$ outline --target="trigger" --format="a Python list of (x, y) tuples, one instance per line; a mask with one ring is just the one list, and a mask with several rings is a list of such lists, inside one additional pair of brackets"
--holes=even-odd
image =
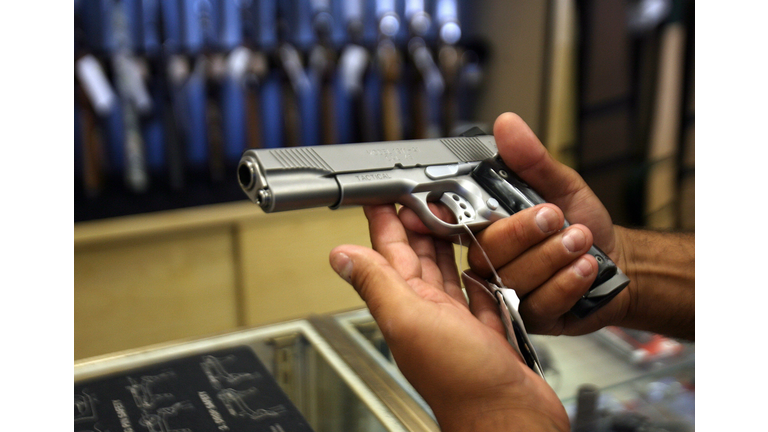
[(447, 192), (442, 195), (440, 201), (450, 209), (451, 209), (460, 224), (466, 223), (475, 219), (476, 214), (475, 210), (468, 201), (456, 193)]

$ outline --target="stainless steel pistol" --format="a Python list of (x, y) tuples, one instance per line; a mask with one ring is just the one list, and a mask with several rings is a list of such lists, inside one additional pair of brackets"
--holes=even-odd
[[(545, 202), (539, 195), (506, 166), (498, 154), (494, 136), (477, 134), (463, 137), (283, 148), (246, 150), (238, 165), (238, 180), (246, 195), (267, 213), (325, 206), (335, 209), (346, 206), (398, 203), (408, 207), (417, 213), (426, 226), (438, 235), (458, 235), (466, 233), (465, 225), (474, 232), (480, 231), (492, 223), (524, 209)], [(571, 310), (577, 317), (585, 317), (605, 304), (629, 284), (629, 280), (610, 258), (595, 245), (588, 251), (598, 262), (598, 275), (590, 290)], [(455, 215), (456, 223), (445, 222), (434, 215), (428, 207), (429, 202), (444, 203)], [(566, 220), (563, 229), (570, 224)]]

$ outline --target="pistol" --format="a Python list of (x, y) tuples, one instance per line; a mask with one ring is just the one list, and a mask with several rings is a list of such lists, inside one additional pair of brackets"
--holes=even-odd
[[(268, 213), (326, 206), (332, 209), (349, 206), (398, 203), (413, 210), (433, 233), (445, 236), (467, 234), (466, 228), (476, 233), (492, 223), (522, 210), (546, 202), (535, 191), (506, 166), (498, 154), (494, 137), (475, 129), (459, 137), (267, 149), (250, 149), (243, 154), (237, 169), (240, 186), (250, 199)], [(603, 251), (593, 245), (589, 251), (598, 261), (598, 276), (588, 292), (570, 309), (576, 316), (583, 318), (603, 306), (628, 285), (629, 279)], [(447, 206), (455, 216), (455, 222), (447, 222), (434, 215), (427, 204), (439, 202)], [(563, 228), (570, 226), (566, 220)]]

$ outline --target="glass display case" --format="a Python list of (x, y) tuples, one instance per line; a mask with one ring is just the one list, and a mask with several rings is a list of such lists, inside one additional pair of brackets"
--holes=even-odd
[[(695, 345), (646, 333), (614, 328), (606, 328), (592, 334), (574, 337), (532, 335), (531, 339), (537, 350), (543, 365), (546, 379), (563, 403), (572, 421), (572, 429), (585, 431), (640, 430), (636, 427), (652, 425), (667, 428), (658, 430), (694, 431), (695, 395)], [(333, 315), (332, 319), (373, 359), (427, 412), (431, 412), (429, 408), (398, 370), (378, 327), (366, 309)]]
[[(74, 372), (75, 394), (75, 431), (116, 429), (164, 431), (189, 429), (189, 424), (195, 424), (194, 431), (220, 431), (259, 430), (278, 432), (285, 430), (344, 431), (439, 431), (430, 408), (398, 370), (378, 327), (366, 308), (332, 315), (323, 315), (199, 339), (149, 347), (75, 362)], [(640, 430), (626, 425), (663, 425), (667, 430), (686, 431), (694, 429), (695, 350), (693, 344), (666, 341), (676, 349), (648, 361), (616, 340), (616, 334), (606, 329), (594, 334), (577, 337), (532, 336), (543, 363), (547, 380), (561, 399), (572, 420), (573, 430)], [(211, 429), (200, 428), (207, 423)]]
[[(75, 431), (122, 430), (129, 426), (133, 430), (168, 431), (172, 430), (221, 431), (259, 430), (277, 432), (290, 430), (327, 431), (438, 431), (433, 419), (391, 381), (353, 345), (344, 346), (343, 335), (326, 326), (320, 317), (243, 330), (202, 339), (155, 346), (78, 361), (74, 367), (75, 401)], [(255, 355), (251, 364), (237, 363), (250, 354)], [(265, 369), (272, 379), (253, 371), (257, 366)], [(282, 407), (282, 413), (271, 414), (277, 406)], [(275, 383), (280, 387), (270, 388), (269, 383)], [(214, 378), (229, 377), (230, 381)]]

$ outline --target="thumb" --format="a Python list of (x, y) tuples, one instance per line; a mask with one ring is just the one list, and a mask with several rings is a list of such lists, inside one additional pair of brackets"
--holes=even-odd
[(368, 307), (372, 315), (377, 321), (398, 315), (403, 310), (402, 308), (419, 300), (415, 292), (381, 254), (369, 248), (353, 245), (343, 245), (335, 248), (331, 251), (329, 258), (331, 266), (337, 274), (353, 286)]
[(575, 170), (555, 160), (524, 121), (517, 114), (505, 113), (498, 117), (494, 125), (494, 134), (499, 152), (506, 165), (534, 189), (546, 200), (556, 205), (562, 209), (570, 223), (582, 223), (592, 230), (596, 241), (605, 252), (611, 254), (615, 246), (612, 222), (608, 212), (589, 186)]
[(499, 152), (506, 165), (548, 201), (563, 207), (570, 199), (574, 195), (589, 188), (576, 171), (554, 159), (522, 118), (513, 113), (504, 113), (498, 117), (494, 124), (494, 135)]

